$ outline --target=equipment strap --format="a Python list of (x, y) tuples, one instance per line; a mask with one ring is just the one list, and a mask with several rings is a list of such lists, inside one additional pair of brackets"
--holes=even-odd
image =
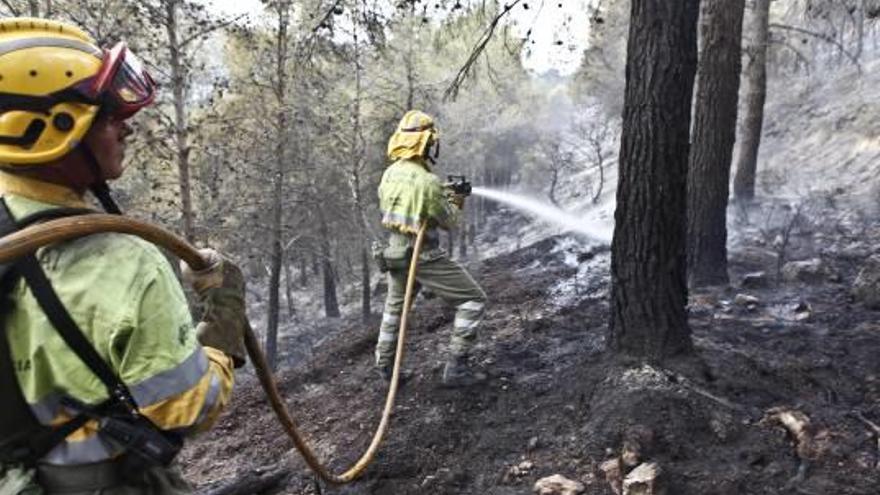
[(18, 263), (15, 268), (26, 281), (40, 306), (64, 341), (101, 381), (107, 389), (110, 398), (117, 401), (122, 405), (134, 416), (138, 416), (137, 405), (128, 388), (119, 378), (89, 342), (61, 302), (35, 256), (30, 254), (22, 258)]
[[(0, 265), (0, 298), (6, 297), (19, 275), (23, 277), (43, 310), (64, 341), (102, 382), (109, 391), (110, 397), (99, 409), (114, 403), (123, 405), (127, 412), (137, 415), (136, 404), (125, 384), (118, 378), (85, 337), (57, 296), (35, 255), (29, 254), (12, 262)], [(21, 460), (28, 463), (34, 463), (63, 441), (72, 433), (83, 426), (90, 419), (88, 414), (80, 414), (58, 427), (51, 429), (42, 426), (33, 416), (20, 391), (11, 361), (11, 354), (4, 329), (0, 336), (0, 381), (8, 381), (3, 388), (17, 391), (10, 398), (10, 414), (20, 420), (25, 417), (30, 424), (25, 439), (17, 436), (10, 439), (2, 439), (3, 446), (13, 450), (3, 453), (13, 460)], [(60, 208), (41, 211), (27, 216), (16, 222), (3, 199), (0, 197), (0, 236), (4, 236), (37, 222), (70, 216), (97, 213), (93, 210), (78, 208)], [(44, 430), (34, 432), (35, 427)]]

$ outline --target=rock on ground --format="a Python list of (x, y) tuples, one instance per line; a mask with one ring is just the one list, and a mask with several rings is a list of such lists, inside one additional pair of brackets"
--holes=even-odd
[(585, 487), (582, 483), (568, 479), (558, 474), (540, 479), (535, 483), (533, 491), (539, 495), (577, 495), (584, 492)]

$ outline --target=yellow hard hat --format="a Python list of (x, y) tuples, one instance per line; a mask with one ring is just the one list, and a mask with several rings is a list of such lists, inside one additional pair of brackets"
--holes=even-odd
[(155, 83), (134, 55), (128, 52), (123, 42), (109, 50), (101, 50), (86, 33), (75, 26), (55, 21), (32, 18), (0, 19), (0, 162), (5, 168), (43, 163), (58, 159), (73, 150), (83, 138), (101, 107), (105, 107), (119, 118), (128, 118), (155, 98)]
[(434, 119), (424, 112), (417, 110), (410, 110), (404, 116), (399, 123), (395, 132), (389, 140), (387, 152), (389, 159), (395, 160), (421, 157), (425, 157), (426, 150), (429, 144), (434, 143), (436, 148), (439, 138), (439, 133), (435, 126)]

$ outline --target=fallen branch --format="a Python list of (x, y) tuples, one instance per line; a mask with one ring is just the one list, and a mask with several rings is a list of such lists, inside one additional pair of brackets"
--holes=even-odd
[(828, 450), (831, 435), (827, 429), (818, 429), (806, 414), (800, 411), (783, 407), (775, 407), (768, 410), (761, 423), (768, 424), (776, 422), (785, 428), (795, 441), (795, 450), (800, 462), (796, 475), (789, 482), (789, 486), (796, 486), (805, 480), (809, 465), (820, 458)]
[(859, 411), (855, 411), (851, 414), (871, 429), (873, 433), (876, 438), (877, 444), (877, 454), (876, 469), (880, 469), (880, 425), (879, 425), (868, 419)]
[(827, 35), (798, 27), (779, 24), (775, 23), (771, 23), (768, 27), (782, 30), (791, 31), (814, 37), (836, 46), (856, 67), (859, 75), (862, 75), (862, 68), (857, 58), (853, 55), (837, 40)]

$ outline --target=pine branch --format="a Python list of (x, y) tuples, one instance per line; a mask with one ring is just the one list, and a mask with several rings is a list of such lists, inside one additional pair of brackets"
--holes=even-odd
[(449, 87), (444, 91), (443, 100), (455, 99), (457, 95), (461, 85), (469, 73), (471, 68), (492, 38), (494, 32), (502, 18), (510, 12), (521, 0), (515, 0), (510, 4), (506, 5), (502, 11), (496, 15), (489, 25), (475, 44), (468, 58), (465, 63), (459, 70)]
[(13, 5), (7, 0), (0, 0), (4, 6), (8, 9), (10, 16), (14, 17), (18, 17), (21, 16), (21, 12)]
[(201, 39), (213, 32), (222, 29), (239, 20), (246, 17), (247, 14), (242, 14), (235, 17), (231, 17), (212, 25), (206, 27), (192, 34), (181, 42), (180, 41), (179, 48), (182, 49), (195, 40)]

